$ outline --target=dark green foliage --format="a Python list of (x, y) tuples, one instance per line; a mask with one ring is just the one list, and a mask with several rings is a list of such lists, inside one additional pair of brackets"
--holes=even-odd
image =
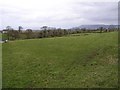
[(14, 40), (19, 38), (19, 32), (16, 30), (8, 30), (7, 34), (8, 38), (8, 40)]
[(27, 29), (25, 32), (26, 38), (28, 39), (32, 39), (33, 37), (33, 33), (31, 29)]
[(102, 27), (101, 27), (98, 29), (93, 30), (89, 30), (85, 28), (72, 30), (73, 29), (61, 29), (61, 28), (53, 30), (48, 30), (50, 29), (46, 26), (43, 26), (41, 29), (43, 30), (35, 31), (31, 29), (27, 29), (26, 31), (22, 31), (21, 29), (23, 29), (20, 25), (18, 28), (19, 30), (14, 30), (9, 26), (8, 25), (6, 30), (8, 30), (8, 32), (6, 33), (9, 40), (24, 39), (28, 39), (43, 38), (56, 37), (60, 37), (65, 36), (71, 34), (86, 33), (100, 33), (107, 32), (116, 31), (118, 30), (112, 27), (112, 29), (105, 29)]

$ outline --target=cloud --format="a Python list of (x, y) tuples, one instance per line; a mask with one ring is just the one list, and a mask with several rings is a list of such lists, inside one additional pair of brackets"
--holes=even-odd
[(2, 2), (0, 4), (0, 10), (1, 24), (0, 28), (4, 28), (8, 25), (13, 26), (11, 27), (16, 28), (20, 25), (24, 27), (28, 27), (30, 28), (34, 27), (38, 27), (38, 28), (44, 25), (52, 26), (55, 27), (68, 28), (85, 24), (117, 24), (118, 12), (117, 14), (118, 9), (117, 2), (81, 2), (81, 0), (2, 0)]
[[(95, 3), (93, 2), (91, 3), (77, 3), (77, 4), (72, 7), (74, 7), (73, 9), (74, 13), (79, 14), (77, 15), (81, 15), (81, 17), (83, 17), (88, 20), (92, 22), (91, 23), (95, 22), (93, 23), (98, 23), (113, 24), (117, 24), (118, 12), (118, 8), (117, 3), (109, 2), (101, 2), (97, 3), (99, 2)], [(77, 9), (74, 9), (75, 8)]]

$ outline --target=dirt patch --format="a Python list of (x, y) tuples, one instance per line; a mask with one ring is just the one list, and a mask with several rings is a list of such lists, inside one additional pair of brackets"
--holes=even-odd
[(110, 64), (117, 64), (118, 60), (119, 59), (112, 57), (114, 56), (107, 56), (106, 59), (107, 59), (107, 63)]

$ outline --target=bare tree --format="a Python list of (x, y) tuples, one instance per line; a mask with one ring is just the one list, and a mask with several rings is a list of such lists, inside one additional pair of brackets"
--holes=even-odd
[(10, 26), (7, 26), (6, 29), (8, 30), (12, 30), (14, 29)]
[(114, 31), (115, 27), (114, 25), (110, 25), (108, 29), (109, 33), (111, 31)]
[(47, 30), (48, 26), (44, 26), (40, 28), (43, 30)]
[(21, 26), (20, 27), (19, 25), (18, 30), (20, 33), (23, 28), (22, 26)]
[(33, 34), (32, 29), (27, 29), (25, 32), (27, 39), (29, 39), (33, 38)]
[(99, 27), (100, 33), (104, 32), (103, 31), (103, 27)]

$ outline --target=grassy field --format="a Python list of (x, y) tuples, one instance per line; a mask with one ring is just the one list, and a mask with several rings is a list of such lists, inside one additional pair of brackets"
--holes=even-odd
[(116, 32), (112, 32), (108, 33), (98, 33), (82, 35), (73, 35), (66, 37), (47, 38), (41, 39), (21, 40), (13, 41), (6, 43), (3, 44), (3, 88), (13, 87), (13, 88), (17, 87), (18, 88), (22, 87), (25, 88), (44, 87), (51, 88), (60, 88), (64, 87), (79, 88), (83, 88), (87, 87), (91, 88), (96, 87), (100, 88), (101, 87), (117, 87), (118, 77), (118, 62), (117, 64), (118, 58), (118, 33)]

